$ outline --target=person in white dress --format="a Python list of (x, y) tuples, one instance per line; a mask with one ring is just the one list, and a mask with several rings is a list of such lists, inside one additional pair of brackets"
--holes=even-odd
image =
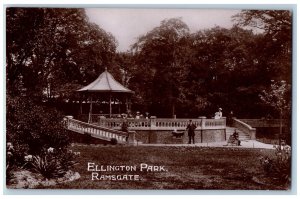
[(222, 108), (219, 108), (219, 111), (215, 113), (215, 115), (214, 119), (221, 119), (222, 117)]

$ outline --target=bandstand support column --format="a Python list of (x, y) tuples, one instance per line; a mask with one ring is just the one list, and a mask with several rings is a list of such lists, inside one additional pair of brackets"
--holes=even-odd
[(126, 102), (125, 100), (126, 110), (126, 114), (128, 114), (128, 96), (126, 96)]
[(80, 99), (80, 115), (82, 115), (82, 99)]
[(111, 93), (109, 96), (109, 116), (111, 119), (112, 111), (112, 105), (111, 102), (112, 104), (111, 99)]
[(91, 95), (91, 97), (90, 100), (91, 98), (90, 107), (88, 121), (88, 123), (91, 123), (92, 117), (91, 119), (92, 111), (92, 103), (93, 103), (92, 99), (93, 101), (92, 97)]
[(119, 96), (118, 101), (118, 112), (120, 116), (121, 113), (121, 101)]

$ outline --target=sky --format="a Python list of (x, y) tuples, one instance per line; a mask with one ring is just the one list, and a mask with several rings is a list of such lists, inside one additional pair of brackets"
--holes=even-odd
[(199, 30), (211, 28), (217, 26), (228, 28), (232, 27), (233, 23), (230, 18), (241, 10), (219, 9), (220, 10), (214, 9), (144, 9), (138, 8), (134, 9), (122, 8), (88, 8), (86, 11), (90, 21), (97, 24), (107, 32), (111, 32), (118, 42), (117, 51), (124, 52), (130, 49), (130, 45), (134, 44), (139, 36), (143, 35), (150, 31), (154, 28), (159, 26), (161, 21), (165, 19), (181, 17), (182, 21), (186, 23), (190, 29), (191, 32), (195, 32)]

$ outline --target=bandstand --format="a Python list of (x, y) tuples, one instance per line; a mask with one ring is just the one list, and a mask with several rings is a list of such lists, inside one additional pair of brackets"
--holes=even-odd
[(109, 118), (111, 118), (113, 114), (112, 109), (113, 111), (112, 107), (113, 101), (115, 105), (117, 100), (119, 107), (121, 103), (122, 104), (125, 104), (126, 108), (126, 113), (128, 113), (130, 109), (130, 100), (131, 96), (134, 92), (131, 90), (127, 88), (114, 79), (114, 77), (108, 72), (106, 67), (104, 72), (94, 81), (88, 85), (78, 90), (77, 91), (85, 95), (89, 100), (90, 104), (88, 116), (88, 123), (92, 123), (93, 107), (93, 103), (97, 102), (98, 101), (103, 101), (107, 102), (108, 101), (109, 108), (109, 112), (110, 113), (106, 114)]

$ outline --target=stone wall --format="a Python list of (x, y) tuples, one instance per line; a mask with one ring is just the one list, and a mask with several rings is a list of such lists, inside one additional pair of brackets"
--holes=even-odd
[[(204, 130), (203, 133), (203, 140), (204, 144), (206, 142), (218, 142), (225, 141), (225, 137), (226, 133), (225, 129), (221, 129), (219, 130)], [(228, 139), (227, 137), (226, 139)]]
[[(159, 130), (161, 131), (136, 131), (136, 139), (144, 143), (161, 144), (184, 144), (188, 143), (188, 138), (187, 131), (181, 138), (177, 138), (172, 135), (172, 131), (165, 131)], [(201, 134), (201, 130), (195, 131), (195, 143), (204, 143), (225, 141), (225, 129), (220, 129), (222, 130), (202, 130), (202, 137)], [(179, 131), (177, 132), (181, 132), (183, 131)]]
[(73, 143), (90, 144), (102, 144), (104, 145), (111, 144), (111, 141), (106, 141), (101, 139), (95, 138), (91, 136), (88, 134), (82, 134), (72, 131), (69, 130), (67, 131), (70, 139), (70, 142)]

